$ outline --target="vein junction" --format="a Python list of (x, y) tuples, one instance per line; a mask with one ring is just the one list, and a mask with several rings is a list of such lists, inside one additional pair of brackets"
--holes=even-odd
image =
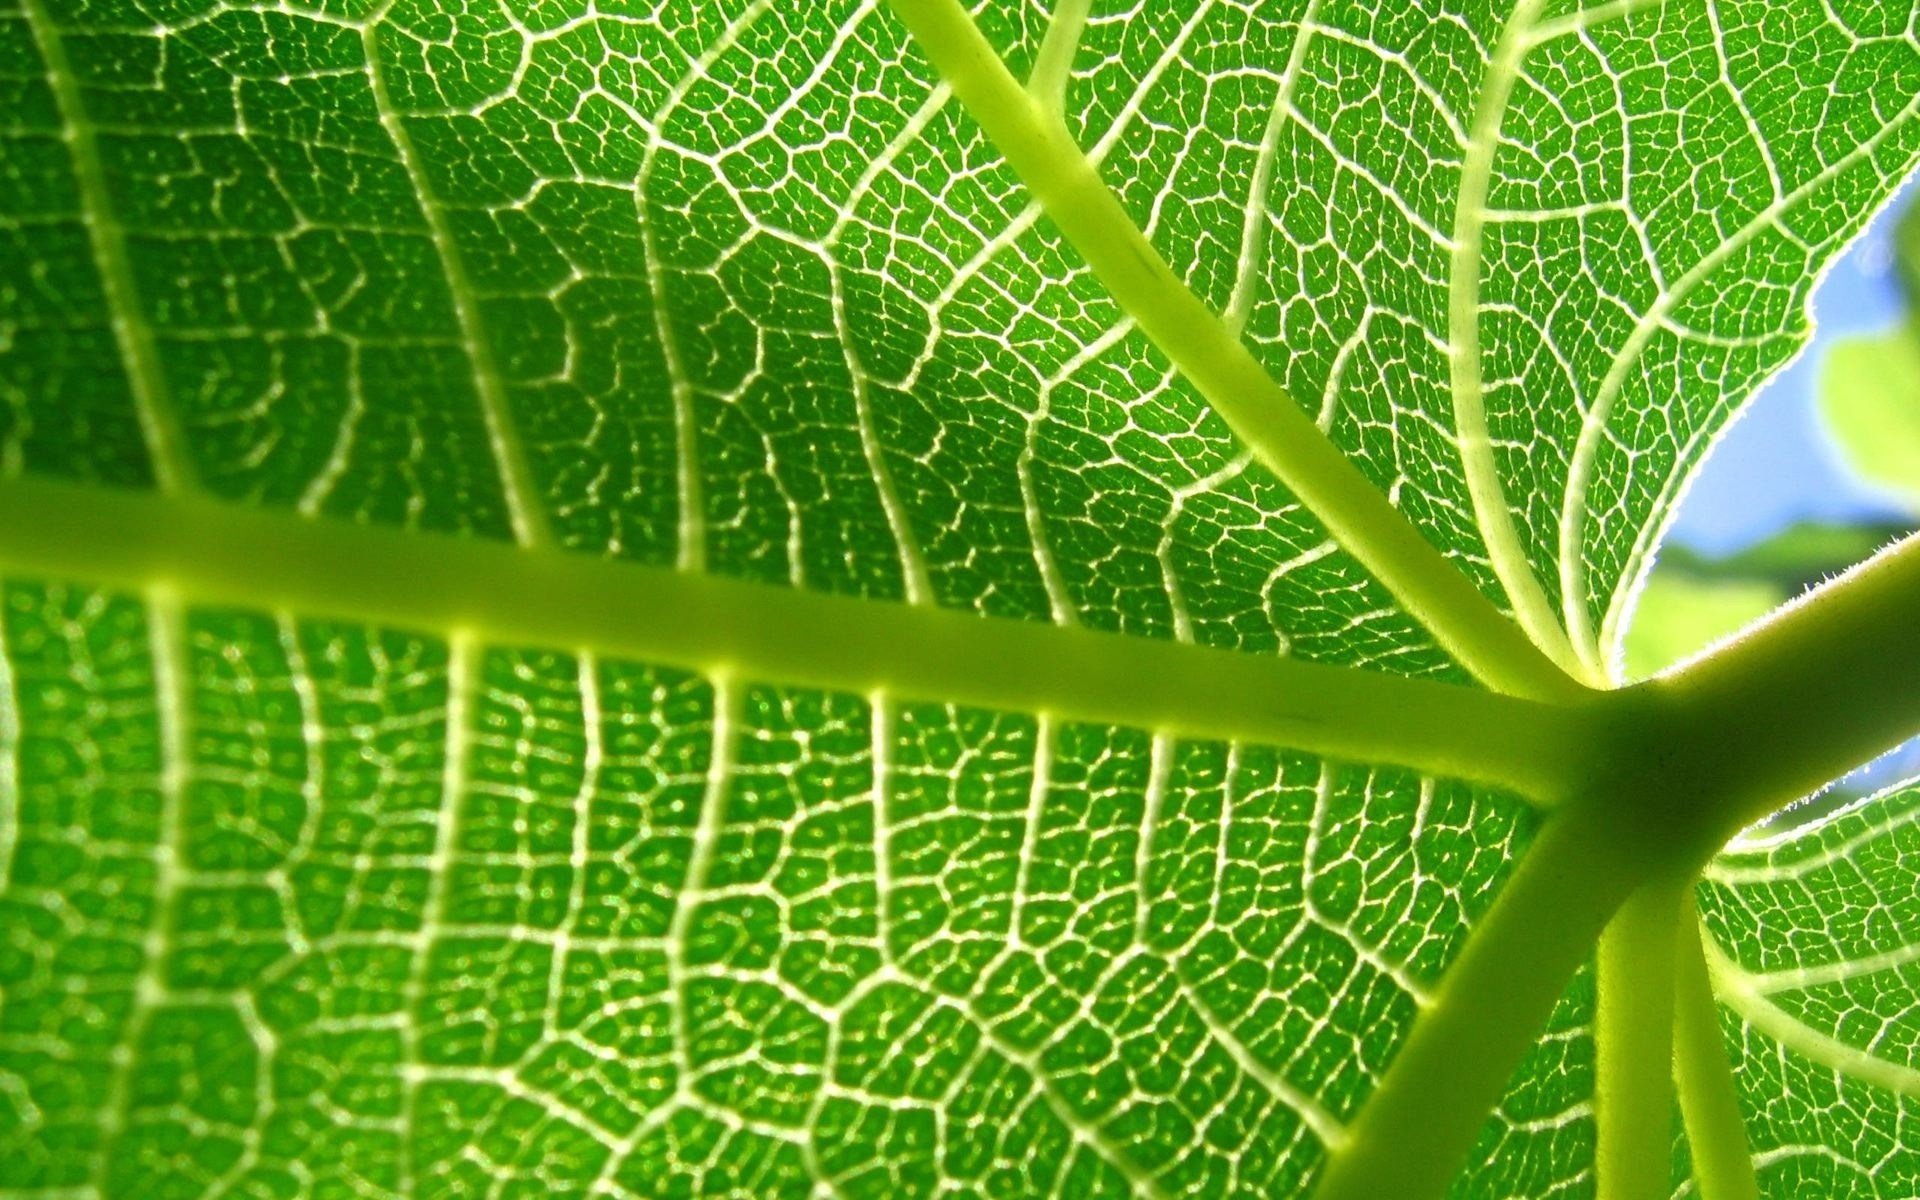
[[(159, 913), (126, 950), (135, 1014), (112, 1033), (102, 1191), (147, 1130), (184, 1128), (231, 1151), (213, 1191), (273, 1170), (289, 1129), (425, 1145), (456, 1098), (484, 1100), (446, 1161), (406, 1154), (401, 1191), (481, 1162), (507, 1176), (523, 1144), (570, 1144), (595, 1194), (657, 1194), (660, 1145), (752, 1144), (805, 1187), (831, 1193), (868, 1170), (822, 1130), (902, 1127), (860, 1148), (1055, 1172), (1015, 1189), (1298, 1192), (1322, 1168), (1327, 1196), (1419, 1195), (1433, 1177), (1379, 1186), (1416, 1134), (1456, 1158), (1563, 982), (1646, 862), (1683, 852), (1632, 840), (1636, 821), (1708, 846), (1697, 810), (1724, 807), (1697, 743), (1662, 760), (1681, 780), (1617, 774), (1666, 751), (1656, 719), (1705, 710), (1716, 735), (1776, 730), (1778, 715), (1699, 689), (1593, 699), (1559, 672), (1573, 664), (1500, 495), (1478, 374), (1481, 253), (1493, 156), (1522, 53), (1641, 6), (1631, 0), (1536, 24), (1522, 3), (1498, 46), (1471, 127), (1447, 113), (1467, 156), (1451, 246), (1456, 425), (1479, 526), (1535, 649), (1325, 439), (1372, 306), (1337, 359), (1317, 423), (1245, 351), (1271, 238), (1264, 204), (1299, 116), (1319, 3), (1309, 3), (1260, 135), (1225, 314), (1207, 311), (1096, 175), (1214, 6), (1197, 5), (1089, 153), (1066, 134), (1072, 68), (1091, 5), (1065, 0), (1025, 86), (1016, 85), (956, 5), (898, 0), (943, 71), (1126, 310), (1045, 377), (1026, 410), (1017, 485), (1039, 592), (1059, 625), (1079, 622), (1088, 580), (1061, 567), (1075, 527), (1046, 519), (1075, 389), (1140, 390), (1147, 407), (1174, 383), (1164, 363), (1128, 364), (1130, 331), (1143, 328), (1250, 448), (1171, 484), (1154, 559), (1170, 608), (1171, 643), (946, 612), (957, 564), (926, 548), (927, 464), (883, 426), (943, 364), (929, 342), (903, 366), (854, 345), (866, 279), (835, 252), (869, 248), (863, 205), (891, 203), (948, 93), (928, 95), (817, 229), (776, 228), (744, 200), (711, 269), (676, 259), (700, 237), (658, 235), (685, 197), (690, 162), (726, 181), (755, 173), (689, 152), (673, 126), (712, 118), (711, 77), (738, 45), (779, 44), (790, 9), (755, 0), (664, 76), (653, 108), (622, 111), (645, 134), (638, 178), (548, 180), (490, 215), (570, 225), (608, 197), (642, 236), (610, 270), (587, 254), (521, 296), (497, 296), (499, 262), (462, 256), (476, 213), (433, 195), (438, 113), (384, 71), (410, 34), (390, 12), (355, 24), (388, 154), (424, 205), (416, 235), (453, 294), (450, 321), (428, 335), (460, 348), (516, 549), (353, 522), (297, 519), (180, 494), (188, 474), (75, 76), (42, 5), (24, 7), (55, 83), (86, 218), (164, 497), (20, 481), (0, 484), (0, 565), (154, 597), (132, 660), (103, 649), (131, 606), (114, 595), (10, 583), (0, 633), (0, 876), (30, 915), (101, 912), (84, 886), (32, 876), (36, 863), (142, 847), (130, 894)], [(1219, 637), (1182, 585), (1180, 524), (1242, 482), (1250, 459), (1270, 467), (1493, 692), (1185, 644)], [(679, 573), (559, 553), (588, 527), (542, 499), (557, 457), (511, 422), (538, 386), (587, 386), (596, 363), (540, 363), (538, 337), (495, 356), (516, 301), (563, 300), (568, 321), (604, 319), (583, 296), (608, 278), (652, 307), (617, 315), (656, 328), (659, 363), (620, 362), (616, 382), (664, 376), (672, 427), (634, 436), (596, 408), (594, 440), (663, 448), (681, 492), (657, 522)], [(850, 386), (853, 472), (809, 478), (832, 455), (755, 428), (757, 376), (715, 380), (710, 329), (674, 310), (678, 290), (723, 287), (745, 308), (796, 264), (823, 304), (764, 321), (745, 360), (785, 354)], [(53, 742), (90, 766), (105, 746), (146, 748), (159, 765), (158, 830), (115, 828), (112, 813), (50, 810), (43, 771)], [(852, 478), (875, 491), (905, 606), (805, 591), (854, 555), (809, 508)], [(397, 1045), (392, 1111), (293, 1113), (310, 1037)], [(1780, 987), (1844, 985), (1909, 963), (1893, 950), (1760, 979), (1720, 972), (1737, 1007), (1820, 1063), (1906, 1081), (1786, 1023)], [(378, 434), (376, 341), (350, 330), (355, 387), (333, 452), (300, 503), (316, 513), (353, 502)], [(739, 533), (745, 478), (772, 481), (774, 588), (699, 574)], [(208, 1095), (191, 1069), (168, 1070), (182, 1023), (259, 1068), (250, 1096)], [(1791, 650), (1744, 682), (1821, 684), (1843, 709), (1892, 695), (1870, 669), (1811, 677), (1825, 654)], [(926, 312), (937, 328), (1030, 227), (1030, 209), (975, 249)], [(315, 1014), (289, 1005), (361, 977), (399, 981), (391, 996)], [(596, 504), (642, 468), (599, 456), (585, 470)], [(1538, 1134), (1592, 1119), (1578, 1097), (1506, 1131)], [(1817, 775), (1868, 744), (1773, 752)], [(405, 521), (471, 485), (413, 481)], [(648, 527), (622, 510), (597, 545), (633, 552)], [(1382, 197), (1438, 244), (1445, 225), (1384, 183)], [(244, 984), (207, 972), (227, 952), (272, 960)], [(776, 78), (770, 131), (814, 82)], [(1454, 781), (1492, 783), (1554, 810), (1543, 823), (1508, 796)], [(1311, 540), (1265, 586), (1331, 551)], [(7, 1028), (0, 1063), (40, 1053)], [(1003, 1106), (954, 1120), (955, 1097)], [(1648, 315), (1642, 340), (1674, 317), (1676, 300)], [(529, 48), (572, 36), (513, 27)], [(1327, 31), (1346, 50), (1377, 53), (1350, 30)], [(157, 712), (124, 698), (149, 679)], [(1499, 1015), (1506, 1043), (1473, 1041)], [(978, 1127), (1017, 1131), (982, 1150)]]

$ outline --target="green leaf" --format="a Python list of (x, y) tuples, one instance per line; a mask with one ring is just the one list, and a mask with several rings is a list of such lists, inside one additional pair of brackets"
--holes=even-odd
[(1920, 508), (1920, 430), (1920, 342), (1920, 334), (1904, 328), (1885, 335), (1847, 339), (1827, 350), (1821, 380), (1822, 414), (1848, 465), (1866, 480), (1889, 493), (1894, 500), (1911, 508)]
[(1665, 548), (1637, 599), (1624, 645), (1627, 677), (1644, 679), (1691, 657), (1768, 614), (1784, 602), (1866, 558), (1899, 537), (1903, 530), (1887, 526), (1799, 523), (1740, 551), (1717, 557), (1704, 556), (1678, 545)]
[(1657, 567), (1638, 600), (1626, 647), (1626, 668), (1630, 676), (1643, 679), (1692, 656), (1768, 614), (1788, 597), (1770, 582), (1735, 579), (1706, 579), (1666, 572)]
[[(1828, 349), (1823, 360), (1819, 394), (1822, 415), (1843, 457), (1858, 474), (1916, 510), (1920, 510), (1920, 325), (1911, 313), (1906, 321), (1885, 333), (1847, 338)], [(1894, 240), (1895, 266), (1911, 307), (1920, 292), (1920, 209), (1911, 209), (1896, 229)]]
[[(973, 20), (950, 0), (276, 6), (0, 0), (0, 1075), (0, 1193), (11, 1195), (1411, 1195), (1514, 1196), (1580, 1195), (1614, 1185), (1608, 998), (1668, 982), (1583, 967), (1618, 905), (1908, 726), (1910, 546), (1670, 690), (1609, 693), (1626, 606), (1687, 475), (1742, 399), (1804, 341), (1807, 284), (1920, 159), (1920, 54), (1894, 12), (1821, 3), (1436, 5), (986, 5)], [(1835, 690), (1852, 698), (1774, 735), (1743, 772), (1717, 756), (1749, 707)]]
[(1884, 794), (1788, 833), (1734, 848), (1708, 871), (1702, 902), (1713, 980), (1726, 1005), (1724, 1019), (1762, 1189), (1766, 1195), (1813, 1194), (1838, 1197), (1900, 1195), (1920, 1187), (1920, 1148), (1906, 1132), (1920, 1077), (1913, 1004), (1920, 919), (1910, 867), (1920, 826), (1912, 820), (1920, 791), (1910, 788)]

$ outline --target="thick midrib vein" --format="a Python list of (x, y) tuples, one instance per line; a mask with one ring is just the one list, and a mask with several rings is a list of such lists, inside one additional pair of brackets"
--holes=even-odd
[(1706, 1200), (1758, 1200), (1753, 1160), (1706, 959), (1707, 934), (1698, 917), (1692, 889), (1688, 890), (1681, 916), (1674, 1009), (1674, 1077), (1684, 1125), (1689, 1141), (1695, 1182)]
[[(19, 755), (20, 717), (4, 608), (0, 608), (0, 895), (11, 885), (15, 854), (21, 833)], [(4, 581), (0, 579), (0, 594), (4, 593)]]
[(1665, 1194), (1674, 1104), (1672, 1062), (1677, 935), (1686, 877), (1668, 875), (1641, 887), (1613, 915), (1600, 939), (1596, 959), (1596, 996), (1593, 1031), (1594, 1057), (1595, 1170), (1599, 1200), (1644, 1200)]
[(1483, 238), (1493, 162), (1501, 140), (1501, 127), (1529, 45), (1527, 38), (1542, 8), (1542, 0), (1519, 0), (1501, 33), (1485, 73), (1473, 116), (1456, 199), (1450, 260), (1448, 360), (1459, 454), (1475, 517), (1493, 568), (1507, 593), (1517, 619), (1535, 641), (1564, 671), (1595, 683), (1599, 672), (1576, 654), (1538, 580), (1521, 540), (1495, 460), (1486, 417), (1481, 343), (1479, 333)]
[(1016, 81), (957, 0), (889, 0), (924, 52), (1031, 192), (1121, 306), (1246, 444), (1447, 649), (1480, 678), (1503, 691), (1568, 699), (1582, 690), (1448, 562), (1329, 439), (1255, 359), (1226, 323), (1195, 296), (1152, 247), (1067, 130)]
[(0, 568), (124, 587), (173, 586), (186, 600), (367, 620), (399, 628), (469, 632), (492, 643), (577, 650), (856, 693), (880, 689), (914, 698), (1104, 722), (1185, 736), (1275, 744), (1356, 761), (1384, 762), (1511, 787), (1549, 804), (1582, 779), (1597, 751), (1591, 713), (1429, 681), (1307, 662), (885, 601), (848, 598), (488, 541), (267, 512), (195, 497), (170, 497), (34, 480), (0, 481)]
[(60, 117), (80, 200), (80, 214), (101, 281), (110, 326), (121, 357), (136, 414), (149, 454), (150, 467), (155, 483), (165, 491), (193, 485), (195, 473), (186, 454), (148, 322), (143, 315), (122, 228), (115, 211), (82, 90), (67, 57), (63, 38), (41, 0), (21, 0), (21, 9), (42, 58)]

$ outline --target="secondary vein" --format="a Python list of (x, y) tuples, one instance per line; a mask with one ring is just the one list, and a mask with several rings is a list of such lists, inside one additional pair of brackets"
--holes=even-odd
[(42, 0), (22, 0), (21, 10), (43, 60), (58, 111), (75, 179), (81, 219), (100, 278), (111, 329), (121, 358), (137, 419), (145, 441), (154, 482), (162, 489), (193, 487), (196, 476), (185, 450), (149, 324), (142, 311), (122, 226), (116, 213), (80, 83), (68, 59), (63, 38)]
[(1456, 200), (1449, 272), (1449, 372), (1460, 458), (1477, 525), (1485, 541), (1489, 558), (1523, 628), (1556, 663), (1578, 678), (1598, 679), (1598, 669), (1578, 657), (1542, 588), (1522, 544), (1494, 456), (1487, 422), (1479, 324), (1484, 235), (1493, 161), (1501, 139), (1501, 129), (1528, 45), (1527, 37), (1542, 8), (1541, 0), (1519, 0), (1500, 36), (1486, 70), (1472, 119)]
[(986, 42), (959, 0), (889, 0), (892, 6), (976, 121), (1120, 305), (1244, 442), (1435, 637), (1474, 674), (1500, 690), (1527, 696), (1570, 699), (1583, 691), (1438, 551), (1343, 454), (1253, 357), (1226, 322), (1197, 298), (1151, 245), (1061, 122), (1050, 118)]
[(525, 545), (544, 545), (553, 539), (522, 441), (510, 411), (506, 384), (488, 337), (471, 278), (439, 198), (435, 193), (402, 114), (392, 99), (381, 64), (378, 34), (385, 12), (361, 28), (369, 87), (379, 120), (414, 191), (425, 230), (440, 265), (468, 363), (475, 399), (496, 465), (504, 502), (515, 538)]

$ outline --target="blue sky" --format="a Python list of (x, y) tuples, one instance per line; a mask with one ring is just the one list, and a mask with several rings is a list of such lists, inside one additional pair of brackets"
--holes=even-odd
[[(1890, 232), (1905, 208), (1920, 196), (1920, 178), (1915, 178), (1835, 265), (1814, 293), (1815, 337), (1801, 358), (1767, 384), (1712, 451), (1681, 505), (1668, 539), (1709, 554), (1731, 553), (1799, 520), (1911, 522), (1911, 517), (1853, 475), (1834, 450), (1817, 414), (1815, 388), (1824, 348), (1844, 335), (1887, 329), (1903, 318), (1907, 305), (1893, 272)], [(1853, 793), (1891, 785), (1920, 771), (1920, 738), (1854, 773), (1844, 786)]]
[(1746, 412), (1718, 442), (1682, 503), (1669, 538), (1702, 552), (1717, 554), (1738, 550), (1798, 520), (1899, 521), (1911, 519), (1850, 473), (1830, 445), (1817, 416), (1814, 388), (1824, 347), (1839, 336), (1888, 328), (1903, 316), (1905, 303), (1892, 270), (1890, 233), (1901, 212), (1920, 192), (1914, 180), (1836, 264), (1814, 294), (1816, 334), (1804, 355), (1761, 390)]

